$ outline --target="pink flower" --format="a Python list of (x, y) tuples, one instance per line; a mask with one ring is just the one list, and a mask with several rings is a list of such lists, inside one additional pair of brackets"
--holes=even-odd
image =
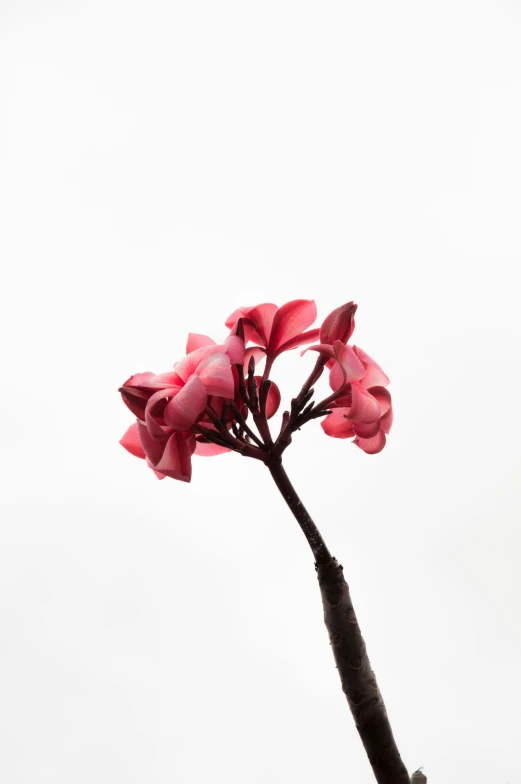
[(239, 319), (243, 319), (246, 342), (250, 340), (260, 345), (256, 350), (266, 354), (270, 363), (281, 353), (317, 339), (319, 335), (319, 329), (304, 331), (315, 321), (317, 313), (315, 301), (311, 300), (295, 300), (287, 303), (279, 308), (270, 302), (251, 307), (242, 307), (233, 312), (225, 322), (228, 327), (234, 330)]
[(354, 316), (358, 306), (352, 301), (333, 310), (326, 318), (321, 326), (319, 339), (321, 344), (332, 344), (337, 340), (347, 343), (353, 333), (355, 325)]
[(220, 346), (210, 339), (199, 335), (189, 335), (187, 348), (189, 353), (174, 366), (174, 370), (163, 374), (143, 373), (130, 377), (120, 389), (123, 401), (139, 420), (127, 430), (120, 442), (131, 454), (146, 460), (160, 478), (167, 476), (184, 481), (191, 481), (191, 454), (195, 451), (215, 454), (223, 449), (212, 445), (212, 449), (197, 449), (198, 445), (189, 428), (202, 419), (210, 396), (229, 398), (233, 399), (235, 394), (235, 381), (231, 363), (242, 362), (244, 355), (244, 343), (240, 338), (231, 336)]
[[(320, 423), (324, 431), (330, 437), (343, 438), (355, 437), (354, 443), (369, 455), (380, 452), (386, 444), (386, 435), (390, 431), (393, 417), (391, 395), (385, 387), (389, 384), (389, 379), (377, 363), (358, 347), (343, 346), (336, 340), (333, 349), (335, 356), (330, 373), (330, 385), (333, 390), (342, 393), (331, 406), (333, 412)], [(325, 347), (316, 347), (321, 353), (325, 353)]]

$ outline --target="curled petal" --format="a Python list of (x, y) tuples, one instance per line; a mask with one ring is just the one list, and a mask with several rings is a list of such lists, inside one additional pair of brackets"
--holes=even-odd
[(211, 338), (205, 335), (190, 332), (188, 336), (186, 347), (186, 355), (200, 348), (205, 347), (211, 345), (215, 345), (215, 341)]
[(357, 309), (357, 305), (352, 301), (337, 308), (328, 315), (324, 321), (320, 329), (320, 342), (333, 344), (334, 340), (339, 340), (346, 344), (354, 331), (354, 315)]
[(166, 442), (169, 434), (163, 433), (162, 441), (152, 438), (144, 422), (138, 422), (138, 433), (141, 444), (148, 460), (154, 468), (161, 459)]
[(147, 464), (151, 469), (159, 480), (162, 480), (166, 478), (165, 474), (159, 473), (161, 472), (156, 471), (153, 465), (147, 457), (146, 462)]
[(139, 387), (151, 380), (155, 375), (154, 373), (150, 372), (145, 372), (143, 373), (135, 374), (125, 381), (122, 387)]
[(380, 426), (384, 433), (389, 434), (393, 421), (393, 410), (391, 407), (386, 413), (380, 420)]
[(147, 402), (150, 396), (150, 392), (146, 393), (138, 389), (135, 390), (131, 387), (122, 387), (119, 391), (123, 401), (129, 410), (139, 419), (145, 419), (145, 410)]
[(250, 336), (253, 341), (258, 337), (261, 344), (267, 347), (270, 337), (275, 316), (278, 310), (277, 306), (272, 303), (264, 303), (248, 310), (244, 317), (251, 321), (256, 331)]
[(383, 450), (386, 443), (386, 437), (384, 432), (381, 429), (375, 437), (366, 439), (357, 437), (353, 442), (358, 447), (368, 454), (375, 454)]
[(378, 364), (358, 346), (354, 346), (354, 351), (363, 364), (366, 369), (366, 373), (361, 383), (366, 389), (374, 386), (387, 386), (391, 381)]
[(292, 338), (280, 346), (277, 350), (277, 355), (285, 351), (293, 349), (299, 346), (313, 341), (317, 339), (319, 335), (319, 329), (314, 329), (306, 332), (301, 333)]
[(146, 455), (139, 438), (138, 429), (138, 424), (134, 422), (127, 430), (119, 442), (127, 451), (138, 458), (145, 459)]
[(241, 364), (244, 360), (245, 350), (244, 341), (236, 336), (229, 336), (224, 342), (224, 353), (228, 355), (232, 364)]
[(344, 384), (358, 381), (364, 377), (366, 370), (364, 366), (355, 353), (352, 347), (344, 344), (340, 341), (335, 341), (333, 345), (333, 350), (337, 361), (331, 370), (329, 380), (331, 388), (335, 391), (340, 389)]
[(320, 424), (326, 435), (337, 438), (344, 439), (355, 436), (352, 423), (346, 418), (346, 409), (339, 408), (332, 411)]
[(212, 443), (207, 443), (196, 441), (195, 454), (202, 456), (212, 456), (225, 453), (226, 452), (230, 452), (231, 450), (225, 447)]
[(229, 357), (222, 353), (207, 357), (196, 367), (196, 373), (204, 384), (208, 395), (215, 395), (233, 399), (234, 395), (234, 380)]
[(177, 387), (181, 388), (183, 384), (183, 381), (175, 371), (170, 371), (165, 373), (155, 375), (147, 382), (143, 384), (143, 388), (148, 389), (152, 392), (167, 388)]
[(367, 390), (378, 402), (380, 406), (381, 410), (381, 416), (384, 416), (388, 412), (392, 405), (391, 396), (388, 390), (381, 386), (374, 386)]
[(154, 414), (154, 409), (156, 405), (166, 398), (175, 396), (179, 391), (179, 387), (171, 388), (162, 389), (154, 393), (150, 398), (147, 403), (145, 411), (145, 423), (149, 433), (152, 438), (160, 441), (164, 439), (164, 431), (160, 423), (158, 423), (156, 417), (158, 413)]
[(167, 476), (181, 481), (190, 482), (191, 476), (191, 460), (189, 448), (183, 435), (178, 430), (171, 434), (166, 444), (161, 459), (154, 467), (156, 471)]
[(276, 354), (281, 348), (285, 344), (302, 333), (315, 321), (317, 314), (316, 303), (312, 300), (295, 300), (287, 303), (277, 310), (274, 316), (271, 331), (269, 338), (269, 354)]
[(365, 424), (371, 423), (379, 419), (381, 414), (381, 409), (377, 400), (366, 390), (358, 384), (352, 384), (352, 404), (349, 413), (349, 418), (354, 422)]
[(335, 360), (335, 353), (333, 349), (332, 345), (320, 343), (309, 347), (300, 352), (300, 356), (303, 356), (307, 351), (311, 350), (316, 351), (327, 357), (332, 360)]
[(355, 434), (360, 437), (366, 439), (372, 438), (377, 435), (380, 429), (380, 420), (375, 420), (374, 422), (366, 424), (361, 423), (357, 422), (353, 422), (353, 429)]
[(183, 382), (186, 382), (191, 375), (195, 372), (198, 365), (206, 358), (215, 354), (223, 354), (224, 350), (222, 346), (216, 345), (208, 345), (210, 346), (201, 347), (188, 354), (182, 359), (174, 365), (175, 371), (181, 378)]
[(197, 418), (201, 413), (206, 405), (208, 393), (204, 384), (199, 376), (193, 375), (189, 379), (183, 388), (177, 392), (167, 404), (163, 415), (165, 423), (169, 426), (177, 430), (183, 430), (187, 429), (194, 424)]

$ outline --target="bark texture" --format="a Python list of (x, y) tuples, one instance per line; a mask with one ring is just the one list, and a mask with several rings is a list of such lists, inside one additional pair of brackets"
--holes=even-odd
[(352, 604), (349, 588), (343, 576), (343, 567), (333, 558), (326, 564), (317, 564), (316, 568), (324, 610), (324, 617), (342, 686), (376, 779), (379, 784), (410, 784), (411, 780), (397, 748), (380, 691), (370, 664), (365, 645)]

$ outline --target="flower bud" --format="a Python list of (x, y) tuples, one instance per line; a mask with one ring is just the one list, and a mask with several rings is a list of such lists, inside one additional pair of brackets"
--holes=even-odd
[(325, 319), (320, 329), (320, 343), (332, 345), (336, 339), (346, 344), (353, 332), (355, 324), (354, 319), (354, 315), (357, 309), (357, 305), (352, 301), (333, 310)]

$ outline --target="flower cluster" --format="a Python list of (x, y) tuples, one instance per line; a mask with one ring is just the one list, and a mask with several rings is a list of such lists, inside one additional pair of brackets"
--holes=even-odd
[[(225, 322), (231, 333), (220, 345), (205, 335), (189, 333), (185, 355), (169, 372), (158, 374), (147, 372), (131, 376), (119, 390), (124, 402), (136, 418), (119, 443), (130, 453), (145, 460), (159, 478), (169, 477), (189, 482), (191, 478), (191, 457), (193, 453), (206, 456), (235, 451), (264, 461), (277, 460), (291, 441), (291, 435), (309, 420), (323, 417), (322, 426), (325, 434), (338, 438), (354, 437), (354, 444), (371, 455), (383, 449), (392, 421), (391, 397), (387, 389), (389, 379), (377, 364), (361, 349), (347, 344), (354, 329), (354, 315), (357, 307), (352, 301), (336, 309), (325, 319), (320, 329), (309, 329), (317, 315), (314, 301), (294, 300), (280, 307), (270, 303), (236, 309)], [(274, 361), (282, 352), (318, 340), (317, 344), (307, 347), (319, 354), (312, 373), (291, 405), (291, 411), (284, 412), (281, 430), (276, 439), (272, 438), (268, 423), (280, 405), (280, 392), (269, 376)], [(326, 367), (330, 370), (329, 377), (332, 394), (319, 403), (310, 402), (313, 392), (312, 386)], [(255, 375), (255, 366), (266, 359), (263, 376)], [(258, 436), (246, 421), (250, 415), (258, 431)]]

